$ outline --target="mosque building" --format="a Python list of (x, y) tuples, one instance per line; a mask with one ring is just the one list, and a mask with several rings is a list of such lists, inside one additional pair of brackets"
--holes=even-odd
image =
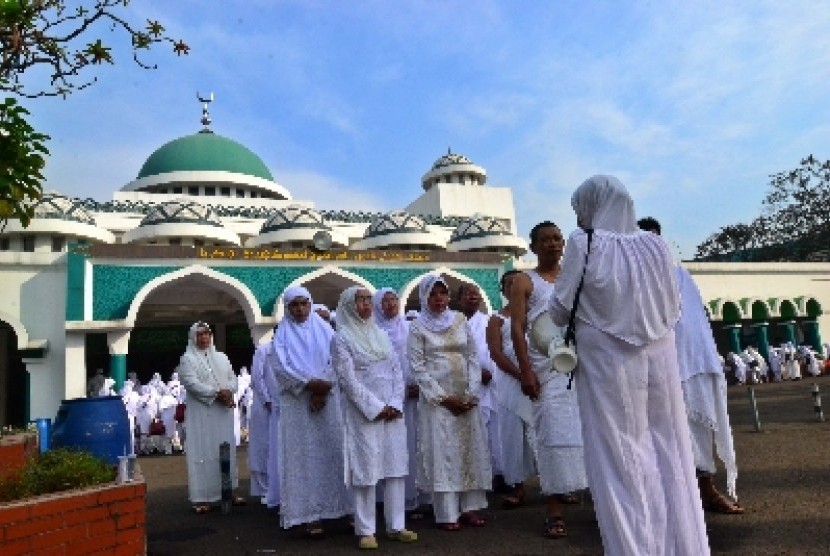
[[(217, 348), (228, 354), (235, 368), (249, 364), (254, 345), (266, 340), (283, 313), (281, 293), (289, 285), (304, 285), (315, 301), (334, 309), (341, 290), (359, 284), (372, 291), (385, 286), (398, 290), (404, 310), (418, 308), (417, 285), (424, 273), (444, 273), (453, 291), (462, 281), (480, 286), (485, 311), (500, 309), (499, 277), (507, 269), (533, 266), (521, 257), (529, 251), (526, 240), (518, 236), (512, 189), (487, 184), (487, 172), (467, 157), (449, 150), (435, 161), (421, 178), (422, 193), (404, 208), (384, 213), (316, 209), (312, 200), (295, 200), (289, 190), (277, 182), (260, 158), (244, 146), (213, 131), (205, 103), (201, 130), (163, 144), (145, 160), (135, 179), (114, 193), (112, 201), (75, 198), (46, 190), (27, 229), (11, 220), (0, 236), (0, 425), (22, 423), (38, 417), (53, 417), (62, 399), (85, 396), (87, 379), (103, 368), (121, 385), (129, 370), (145, 381), (156, 371), (168, 378), (186, 347), (188, 326), (199, 319), (212, 325)], [(830, 263), (688, 263), (707, 301), (719, 345), (725, 351), (754, 343), (760, 347), (788, 339), (820, 347), (820, 329), (830, 327), (821, 307), (830, 302)]]

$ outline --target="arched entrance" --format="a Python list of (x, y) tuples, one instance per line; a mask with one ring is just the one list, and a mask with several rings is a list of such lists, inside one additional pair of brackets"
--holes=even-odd
[(0, 319), (0, 427), (9, 425), (18, 426), (24, 425), (28, 418), (29, 384), (29, 377), (19, 349), (19, 340), (16, 332), (12, 325)]
[[(137, 373), (141, 382), (146, 383), (154, 372), (159, 372), (166, 381), (177, 365), (186, 346), (189, 327), (196, 321), (204, 321), (213, 328), (215, 347), (227, 354), (235, 370), (243, 366), (250, 367), (254, 348), (246, 313), (238, 299), (224, 283), (220, 285), (211, 277), (197, 272), (183, 275), (172, 280), (166, 281), (152, 289), (141, 302), (135, 315), (135, 323), (130, 335), (127, 359), (127, 371)], [(94, 372), (95, 366), (88, 361), (88, 368)]]

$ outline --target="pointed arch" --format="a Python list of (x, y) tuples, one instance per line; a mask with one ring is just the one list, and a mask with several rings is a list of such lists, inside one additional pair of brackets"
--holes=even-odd
[[(325, 266), (314, 270), (297, 278), (286, 286), (300, 286), (312, 280), (331, 274), (361, 286), (373, 293), (377, 290), (374, 285), (364, 278), (354, 273), (337, 266)], [(279, 321), (284, 317), (283, 292), (280, 292), (274, 305), (273, 316)]]
[(131, 303), (125, 320), (129, 327), (134, 327), (140, 307), (149, 295), (161, 287), (169, 285), (188, 277), (196, 277), (226, 293), (237, 301), (243, 310), (248, 323), (251, 327), (260, 320), (260, 311), (258, 303), (254, 295), (244, 283), (228, 275), (201, 265), (193, 265), (160, 276), (150, 281), (140, 289)]
[(409, 298), (413, 291), (417, 289), (418, 285), (423, 277), (427, 274), (438, 273), (443, 275), (452, 277), (460, 282), (476, 284), (479, 288), (483, 303), (489, 313), (493, 312), (493, 305), (485, 289), (475, 282), (470, 277), (444, 266), (433, 269), (424, 271), (424, 273), (414, 278), (404, 285), (402, 289), (399, 293), (399, 298), (405, 302)]

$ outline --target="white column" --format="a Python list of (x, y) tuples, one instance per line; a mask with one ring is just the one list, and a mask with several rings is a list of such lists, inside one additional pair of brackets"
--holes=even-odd
[[(85, 364), (85, 339), (86, 333), (82, 331), (67, 331), (66, 336), (65, 356), (64, 389), (63, 393), (65, 399), (70, 399), (78, 397), (85, 397), (86, 393), (86, 388), (87, 376)], [(35, 385), (35, 374), (30, 367), (31, 377), (31, 384), (33, 393), (39, 385)], [(32, 409), (32, 415), (36, 415), (34, 406)]]

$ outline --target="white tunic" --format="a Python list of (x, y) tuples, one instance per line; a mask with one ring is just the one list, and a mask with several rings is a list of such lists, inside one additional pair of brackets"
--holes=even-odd
[(405, 477), (408, 473), (408, 455), (406, 443), (406, 425), (403, 417), (391, 421), (373, 420), (387, 404), (402, 412), (405, 390), (401, 368), (394, 353), (387, 359), (371, 362), (338, 334), (332, 342), (332, 360), (339, 379), (343, 404), (345, 435), (344, 457), (345, 481), (348, 486), (372, 486), (382, 479), (389, 477)]
[(463, 314), (456, 313), (452, 325), (443, 333), (430, 332), (418, 319), (411, 323), (408, 344), (408, 351), (411, 368), (420, 388), (418, 438), (420, 453), (417, 483), (427, 492), (457, 492), (490, 489), (493, 480), (487, 438), (480, 412), (474, 408), (459, 416), (453, 416), (450, 411), (438, 404), (441, 398), (452, 395), (477, 400), (481, 386), (481, 375), (476, 346)]
[[(339, 390), (335, 385), (328, 394), (325, 407), (315, 412), (310, 411), (311, 393), (304, 388), (308, 380), (302, 381), (284, 366), (283, 361), (278, 355), (275, 359), (275, 369), (280, 392), (279, 439), (278, 450), (281, 511), (280, 516), (282, 527), (287, 528), (324, 519), (338, 518), (351, 513), (353, 508), (343, 477), (343, 449), (344, 435)], [(336, 378), (330, 362), (319, 368), (306, 370), (308, 378), (317, 378), (336, 383)], [(275, 339), (274, 350), (286, 349)]]
[(248, 464), (251, 472), (267, 475), (267, 466), (269, 446), (269, 434), (270, 412), (266, 407), (266, 403), (271, 404), (273, 409), (273, 404), (265, 382), (265, 364), (273, 345), (269, 342), (257, 347), (254, 355), (250, 378), (250, 386), (252, 393), (251, 411), (248, 420), (249, 435), (248, 450)]
[(188, 402), (185, 417), (185, 424), (187, 431), (187, 448), (186, 452), (189, 496), (192, 503), (215, 502), (221, 500), (221, 474), (219, 448), (223, 442), (229, 442), (232, 485), (234, 490), (238, 485), (234, 431), (233, 409), (215, 401), (216, 392), (221, 389), (227, 389), (234, 393), (237, 389), (237, 381), (229, 361), (223, 353), (215, 352), (214, 359), (219, 362), (216, 368), (211, 369), (206, 359), (197, 361), (183, 355), (179, 367), (179, 378), (187, 393)]
[[(577, 385), (573, 382), (569, 390), (569, 376), (551, 371), (551, 362), (547, 355), (538, 351), (533, 342), (528, 342), (528, 357), (541, 386), (540, 396), (533, 404), (534, 427), (537, 462), (542, 492), (546, 494), (560, 494), (582, 489), (587, 486), (583, 452), (582, 427), (578, 406)], [(528, 300), (528, 324), (548, 309), (550, 298), (555, 289), (554, 284), (547, 281), (534, 270), (528, 270), (527, 274), (531, 280), (533, 289)]]

